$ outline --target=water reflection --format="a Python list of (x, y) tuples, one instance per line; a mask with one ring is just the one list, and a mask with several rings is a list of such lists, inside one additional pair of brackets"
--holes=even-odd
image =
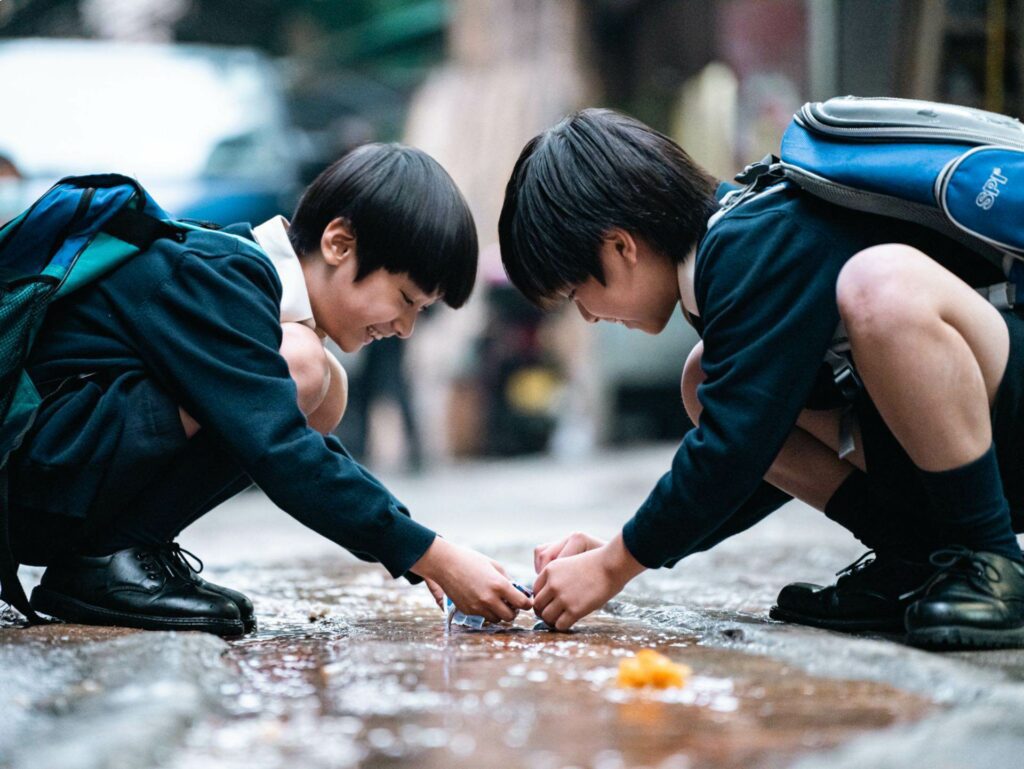
[[(188, 748), (172, 765), (180, 768), (205, 762), (227, 767), (485, 767), (659, 767), (767, 767), (784, 765), (798, 752), (834, 745), (861, 731), (921, 717), (930, 707), (925, 701), (877, 683), (816, 679), (765, 657), (700, 645), (701, 632), (735, 629), (737, 616), (720, 617), (694, 609), (660, 607), (621, 600), (570, 635), (532, 630), (532, 617), (521, 616), (514, 625), (477, 632), (444, 629), (443, 616), (423, 589), (411, 589), (362, 564), (320, 562), (274, 571), (220, 573), (216, 579), (251, 592), (262, 626), (257, 634), (231, 643), (227, 657), (240, 674), (239, 683), (222, 687), (224, 714), (193, 729)], [(685, 688), (655, 691), (619, 689), (614, 683), (620, 658), (650, 647), (695, 671)]]

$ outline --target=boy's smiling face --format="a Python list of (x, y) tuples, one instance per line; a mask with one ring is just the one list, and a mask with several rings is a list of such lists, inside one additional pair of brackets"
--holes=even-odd
[(424, 293), (406, 273), (391, 273), (381, 267), (356, 281), (358, 270), (357, 242), (351, 230), (344, 221), (337, 219), (328, 224), (321, 242), (321, 253), (304, 255), (302, 265), (316, 326), (336, 343), (345, 352), (354, 352), (372, 341), (396, 335), (404, 339), (412, 335), (418, 314), (440, 297)]
[(593, 324), (598, 321), (617, 322), (629, 328), (638, 329), (650, 334), (660, 333), (667, 324), (680, 299), (680, 292), (676, 267), (667, 256), (659, 253), (626, 231), (616, 228), (609, 231), (602, 242), (599, 256), (603, 269), (605, 281), (603, 285), (594, 276), (564, 294), (574, 302), (582, 317)]

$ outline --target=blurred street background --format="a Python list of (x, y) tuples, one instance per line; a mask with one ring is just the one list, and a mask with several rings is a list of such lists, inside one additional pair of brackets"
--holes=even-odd
[[(290, 214), (305, 183), (338, 156), (366, 141), (404, 141), (434, 155), (462, 188), (476, 216), (482, 250), (477, 291), (464, 310), (431, 309), (406, 343), (388, 339), (344, 360), (352, 395), (339, 435), (425, 523), (506, 563), (515, 579), (531, 580), (533, 545), (578, 529), (610, 537), (642, 502), (688, 427), (680, 403), (678, 378), (695, 336), (679, 316), (656, 338), (604, 323), (591, 328), (569, 308), (542, 317), (510, 288), (501, 269), (495, 230), (505, 183), (523, 143), (577, 107), (604, 105), (631, 113), (673, 137), (722, 180), (772, 151), (793, 112), (805, 101), (843, 94), (930, 98), (1020, 115), (1024, 98), (1024, 0), (0, 0), (0, 223), (13, 216), (63, 175), (115, 171), (136, 176), (172, 214), (224, 224)], [(818, 513), (795, 503), (720, 548), (643, 577), (569, 636), (533, 632), (528, 617), (499, 632), (448, 635), (427, 593), (340, 553), (250, 489), (207, 516), (180, 538), (208, 564), (204, 576), (247, 592), (255, 601), (261, 631), (230, 643), (202, 634), (146, 633), (59, 625), (21, 630), (11, 612), (0, 616), (0, 767), (58, 769), (255, 767), (588, 767), (592, 769), (798, 766), (808, 769), (1013, 767), (1024, 750), (1024, 664), (1018, 651), (929, 655), (888, 638), (843, 636), (765, 619), (780, 586), (797, 579), (827, 583), (862, 551), (853, 539)], [(646, 646), (656, 648), (695, 669), (689, 688), (664, 695), (632, 695), (613, 686), (618, 659)], [(21, 571), (29, 588), (42, 570)]]
[(478, 224), (483, 257), (478, 288), (468, 308), (456, 313), (440, 307), (425, 316), (412, 340), (383, 342), (344, 360), (352, 381), (352, 405), (339, 433), (348, 447), (376, 469), (418, 469), (455, 459), (550, 452), (561, 457), (584, 457), (601, 447), (679, 438), (688, 427), (677, 395), (681, 365), (695, 338), (680, 316), (657, 338), (605, 324), (589, 330), (570, 310), (543, 317), (521, 300), (505, 281), (496, 244), (496, 221), (507, 176), (524, 142), (575, 108), (602, 104), (627, 111), (670, 135), (723, 180), (773, 150), (790, 116), (804, 101), (839, 94), (909, 96), (1020, 113), (1024, 3), (1007, 0), (246, 0), (0, 0), (0, 222), (15, 215), (63, 174), (114, 171), (134, 175), (176, 216), (226, 223), (289, 215), (304, 184), (328, 163), (366, 140), (403, 141), (426, 149), (447, 168), (467, 196)]

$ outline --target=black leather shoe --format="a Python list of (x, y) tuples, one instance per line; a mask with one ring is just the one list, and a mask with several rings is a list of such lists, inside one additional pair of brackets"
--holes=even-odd
[[(200, 577), (199, 573), (203, 570), (203, 562), (193, 553), (184, 549), (176, 541), (160, 546), (161, 553), (177, 572), (197, 585), (205, 589), (222, 595), (230, 599), (238, 607), (245, 634), (256, 631), (257, 626), (253, 603), (246, 595), (238, 591), (212, 583)], [(193, 567), (188, 557), (192, 558), (198, 563), (198, 567)]]
[(1024, 648), (1024, 563), (993, 553), (971, 551), (961, 546), (937, 551), (930, 559), (940, 570), (919, 594), (906, 612), (906, 625), (909, 643), (925, 647), (947, 649)]
[(237, 606), (228, 598), (205, 589), (184, 578), (171, 568), (157, 547), (133, 547), (105, 556), (72, 556), (47, 568), (38, 587), (33, 591), (30, 603), (35, 610), (68, 622), (98, 625), (114, 625), (154, 630), (198, 630), (226, 636), (241, 635), (243, 627)]
[(769, 614), (772, 619), (846, 632), (903, 632), (906, 607), (915, 599), (907, 594), (921, 587), (936, 572), (936, 567), (890, 555), (870, 551), (837, 574), (839, 580), (828, 586), (805, 583), (792, 583), (783, 588)]

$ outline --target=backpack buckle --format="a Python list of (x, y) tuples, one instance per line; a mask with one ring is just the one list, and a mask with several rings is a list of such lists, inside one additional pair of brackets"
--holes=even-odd
[(857, 395), (863, 386), (852, 365), (849, 365), (834, 373), (834, 382), (839, 391), (844, 398), (851, 402), (855, 400)]
[(779, 162), (779, 159), (773, 155), (770, 154), (765, 156), (762, 160), (749, 164), (738, 174), (734, 177), (737, 182), (744, 185), (748, 185), (760, 183), (762, 184), (772, 178), (767, 176)]

